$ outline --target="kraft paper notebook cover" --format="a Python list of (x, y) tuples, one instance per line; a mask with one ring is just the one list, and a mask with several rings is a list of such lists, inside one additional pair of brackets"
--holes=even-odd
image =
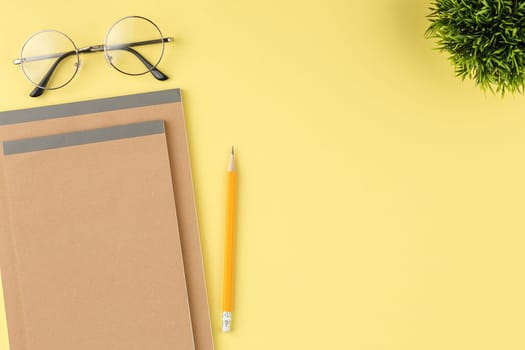
[[(20, 348), (25, 350), (160, 349), (194, 349), (192, 330), (166, 140), (163, 121), (153, 121), (3, 142), (4, 170), (10, 217), (9, 258), (15, 272), (15, 280), (5, 282), (17, 285), (18, 336), (22, 339)], [(8, 322), (16, 321), (8, 315)]]
[[(195, 344), (196, 350), (214, 350), (213, 342), (198, 226), (185, 123), (180, 89), (169, 90), (86, 101), (20, 110), (0, 112), (0, 140), (23, 138), (118, 125), (160, 119), (164, 119), (170, 162), (185, 272)], [(10, 296), (16, 294), (16, 290), (4, 283), (3, 287), (6, 313), (16, 318), (17, 307)], [(0, 241), (9, 230), (5, 196), (0, 196)], [(2, 277), (5, 282), (14, 272), (4, 258), (3, 245), (0, 243), (0, 262), (3, 266)], [(9, 323), (9, 340), (13, 350), (18, 350), (17, 346), (22, 341)], [(5, 193), (4, 164), (0, 156), (0, 193)]]

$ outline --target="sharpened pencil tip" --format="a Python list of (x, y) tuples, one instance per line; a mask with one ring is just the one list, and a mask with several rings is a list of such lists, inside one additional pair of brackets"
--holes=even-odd
[(231, 153), (229, 158), (228, 171), (234, 171), (235, 169), (235, 161), (234, 148), (232, 145)]

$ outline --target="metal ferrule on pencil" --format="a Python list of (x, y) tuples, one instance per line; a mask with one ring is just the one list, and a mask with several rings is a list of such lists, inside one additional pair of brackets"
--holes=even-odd
[(231, 327), (232, 313), (230, 312), (223, 312), (222, 315), (222, 331), (225, 332), (229, 332), (231, 331)]

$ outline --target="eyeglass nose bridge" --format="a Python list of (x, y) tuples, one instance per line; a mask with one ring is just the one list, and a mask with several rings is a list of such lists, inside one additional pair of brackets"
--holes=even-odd
[(104, 51), (104, 45), (100, 44), (101, 45), (94, 45), (81, 48), (77, 51), (80, 53), (95, 52), (100, 52)]

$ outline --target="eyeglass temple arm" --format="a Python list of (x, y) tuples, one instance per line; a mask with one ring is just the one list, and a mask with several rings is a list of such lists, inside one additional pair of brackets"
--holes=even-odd
[(121, 48), (117, 50), (124, 50), (129, 52), (136, 56), (148, 69), (151, 74), (158, 80), (163, 81), (168, 79), (168, 76), (166, 75), (156, 68), (145, 58), (139, 53), (135, 50), (129, 47), (125, 47), (127, 48)]
[(166, 37), (166, 38), (141, 41), (127, 43), (111, 45), (107, 47), (109, 50), (122, 48), (129, 47), (142, 46), (146, 45), (157, 44), (165, 42), (171, 42), (175, 39), (172, 37)]
[[(156, 44), (164, 42), (171, 42), (174, 40), (171, 36), (166, 38), (158, 39), (144, 41), (134, 42), (110, 46), (109, 49), (111, 50), (128, 47), (143, 46), (145, 45)], [(12, 64), (18, 65), (24, 62), (29, 62), (48, 59), (53, 58), (57, 58), (61, 57), (64, 53), (54, 53), (54, 54), (34, 56), (27, 57), (14, 59)], [(96, 52), (105, 50), (103, 45), (97, 45), (95, 46), (91, 46), (87, 48), (78, 50), (84, 52)]]
[(46, 85), (47, 86), (52, 75), (60, 63), (66, 58), (72, 55), (76, 55), (76, 51), (71, 51), (64, 53), (60, 56), (58, 58), (48, 71), (46, 74), (39, 83), (38, 86), (33, 89), (29, 95), (29, 96), (34, 97), (38, 97), (38, 96), (42, 95), (45, 90)]

